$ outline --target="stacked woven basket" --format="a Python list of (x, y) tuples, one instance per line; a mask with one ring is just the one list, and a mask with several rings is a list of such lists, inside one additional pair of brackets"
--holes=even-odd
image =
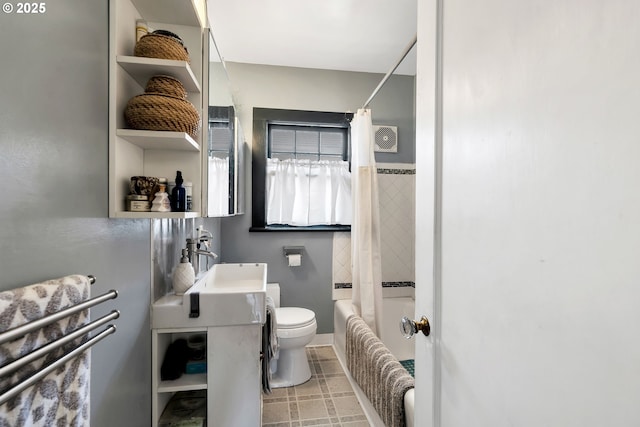
[[(124, 114), (127, 125), (134, 129), (147, 130), (184, 132), (196, 138), (200, 125), (200, 116), (198, 110), (186, 99), (187, 93), (181, 82), (174, 77), (163, 75), (157, 75), (148, 80), (144, 94), (135, 96), (128, 101)], [(135, 56), (140, 56), (189, 61), (188, 54), (179, 37), (166, 31), (159, 30), (141, 38), (136, 45), (134, 52)]]
[(157, 58), (177, 60), (190, 62), (188, 52), (181, 38), (174, 33), (164, 30), (157, 30), (146, 35), (142, 36), (135, 46), (134, 51), (134, 56)]

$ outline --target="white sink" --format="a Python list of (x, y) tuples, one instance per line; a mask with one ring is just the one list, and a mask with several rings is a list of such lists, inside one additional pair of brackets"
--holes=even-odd
[[(251, 324), (264, 324), (266, 317), (266, 297), (267, 263), (231, 263), (229, 264), (216, 264), (181, 297), (171, 295), (160, 299), (152, 306), (152, 328), (162, 328), (200, 326), (225, 326)], [(195, 293), (199, 302), (199, 310), (195, 312), (192, 302)]]
[(229, 293), (266, 292), (266, 264), (262, 263), (246, 263), (244, 264), (216, 264), (209, 271), (206, 278), (200, 286), (199, 291), (210, 293)]

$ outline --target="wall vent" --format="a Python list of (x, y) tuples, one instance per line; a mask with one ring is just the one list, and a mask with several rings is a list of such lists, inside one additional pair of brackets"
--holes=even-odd
[(398, 141), (398, 137), (397, 126), (373, 125), (374, 138), (375, 146), (374, 151), (379, 152), (397, 152)]

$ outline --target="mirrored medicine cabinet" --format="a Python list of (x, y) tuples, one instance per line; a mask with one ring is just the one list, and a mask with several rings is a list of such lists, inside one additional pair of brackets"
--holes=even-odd
[(208, 38), (207, 42), (209, 55), (208, 68), (208, 119), (205, 123), (207, 127), (207, 148), (206, 163), (203, 167), (207, 181), (206, 208), (206, 215), (210, 217), (220, 217), (237, 215), (244, 213), (244, 184), (245, 142), (242, 127), (235, 112), (235, 108), (225, 65), (219, 53), (212, 31), (208, 31)]

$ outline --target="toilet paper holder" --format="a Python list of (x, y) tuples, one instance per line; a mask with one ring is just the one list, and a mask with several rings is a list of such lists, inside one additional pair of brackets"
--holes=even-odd
[(302, 253), (305, 247), (301, 246), (284, 246), (283, 249), (284, 255), (287, 260), (289, 267), (300, 267), (302, 264)]
[(302, 254), (304, 250), (304, 246), (284, 246), (283, 248), (284, 256), (287, 257), (290, 255), (298, 255), (302, 256)]

